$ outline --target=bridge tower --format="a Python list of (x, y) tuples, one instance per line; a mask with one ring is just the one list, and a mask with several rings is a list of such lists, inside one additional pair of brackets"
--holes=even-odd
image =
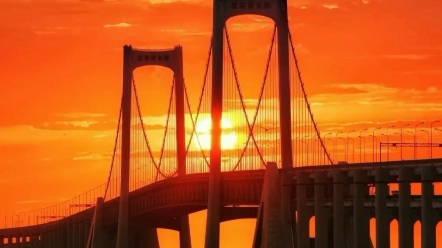
[[(182, 176), (186, 174), (186, 155), (185, 132), (185, 115), (183, 63), (183, 55), (181, 46), (177, 46), (172, 49), (158, 50), (144, 50), (134, 49), (130, 46), (124, 46), (123, 79), (122, 116), (121, 179), (121, 187), (117, 236), (117, 248), (127, 248), (129, 244), (129, 196), (130, 148), (131, 139), (130, 135), (131, 125), (131, 107), (133, 71), (139, 67), (151, 65), (163, 66), (172, 70), (174, 74), (175, 85), (176, 117), (176, 140), (177, 158), (178, 176)], [(190, 232), (188, 216), (186, 214), (180, 221), (180, 248), (191, 248)]]
[[(210, 160), (209, 194), (206, 230), (206, 248), (214, 248), (219, 247), (219, 237), (220, 229), (219, 218), (221, 206), (220, 195), (221, 148), (221, 129), (223, 93), (223, 34), (225, 25), (228, 19), (235, 16), (249, 14), (264, 16), (273, 20), (277, 27), (279, 78), (279, 106), (282, 167), (290, 169), (293, 165), (292, 157), (291, 128), (291, 112), (289, 58), (288, 26), (287, 9), (287, 0), (214, 0), (213, 10), (212, 63), (212, 93), (211, 112), (212, 124)], [(282, 211), (284, 216), (283, 221), (291, 221), (289, 206), (290, 193), (287, 187), (282, 187), (284, 192), (282, 192)], [(282, 184), (285, 180), (282, 177)]]

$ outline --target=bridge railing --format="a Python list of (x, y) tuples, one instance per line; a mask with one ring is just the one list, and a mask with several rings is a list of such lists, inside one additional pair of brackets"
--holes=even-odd
[(97, 197), (102, 197), (106, 186), (106, 183), (101, 185), (76, 196), (68, 200), (46, 207), (34, 210), (29, 210), (25, 209), (9, 214), (4, 214), (0, 215), (0, 228), (9, 228), (29, 226), (43, 224), (59, 220), (67, 217), (95, 206)]

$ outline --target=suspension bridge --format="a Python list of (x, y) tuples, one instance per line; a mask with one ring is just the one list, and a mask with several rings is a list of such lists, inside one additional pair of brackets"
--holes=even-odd
[[(433, 183), (442, 180), (442, 159), (382, 161), (337, 164), (336, 156), (333, 160), (314, 118), (301, 75), (288, 23), (286, 0), (249, 1), (224, 0), (215, 2), (212, 39), (208, 49), (206, 66), (197, 103), (192, 106), (183, 74), (183, 47), (160, 50), (145, 50), (124, 46), (123, 85), (120, 111), (108, 179), (105, 184), (65, 202), (43, 209), (5, 217), (5, 228), (0, 230), (0, 248), (21, 247), (118, 247), (159, 247), (156, 228), (172, 229), (180, 232), (180, 247), (192, 247), (188, 215), (207, 208), (205, 247), (210, 248), (219, 247), (220, 222), (243, 218), (257, 218), (254, 247), (358, 247), (390, 247), (388, 225), (394, 218), (399, 220), (399, 247), (413, 247), (413, 228), (416, 221), (422, 222), (422, 247), (436, 247), (436, 225), (441, 218), (442, 198), (434, 194)], [(254, 83), (259, 90), (256, 96), (250, 94), (239, 75), (234, 59), (241, 55), (233, 49), (226, 22), (230, 18), (244, 13), (268, 17), (275, 22), (261, 80)], [(143, 113), (135, 70), (144, 66), (164, 66), (173, 72), (163, 126), (160, 131), (148, 128), (153, 125)], [(310, 217), (315, 217), (316, 237), (310, 240), (308, 231)], [(376, 219), (376, 240), (370, 240), (369, 221), (372, 217)], [(418, 196), (411, 195), (410, 183), (421, 183), (422, 193)], [(399, 183), (398, 194), (389, 192), (389, 184)], [(164, 107), (145, 98), (149, 108)], [(155, 87), (151, 81), (148, 87)]]

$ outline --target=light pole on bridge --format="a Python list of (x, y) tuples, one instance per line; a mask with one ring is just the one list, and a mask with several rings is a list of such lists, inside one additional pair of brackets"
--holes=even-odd
[[(346, 149), (345, 154), (345, 160), (348, 161), (348, 141), (350, 133), (355, 132), (355, 130), (352, 130), (348, 132), (347, 135), (345, 142)], [(353, 144), (353, 150), (354, 148), (354, 142)]]
[[(336, 141), (330, 138), (328, 139), (326, 139), (332, 141), (333, 145), (333, 150), (336, 151), (335, 142)], [(336, 159), (336, 158), (335, 157), (335, 159)]]
[(307, 141), (305, 141), (301, 140), (302, 143), (306, 144), (306, 164), (308, 167), (308, 163), (309, 149), (309, 145), (308, 140), (307, 138), (311, 135), (305, 135), (303, 139)]
[[(400, 142), (403, 143), (402, 136), (402, 131), (403, 127), (409, 126), (411, 124), (407, 123), (409, 124), (406, 124), (400, 127)], [(401, 152), (400, 150), (401, 156), (401, 161), (403, 158), (403, 148), (401, 145)]]
[(304, 143), (307, 148), (307, 150), (306, 155), (307, 153), (306, 158), (306, 164), (308, 167), (308, 140), (307, 142), (303, 140), (301, 140), (301, 143)]
[[(387, 143), (389, 143), (389, 133), (388, 132), (389, 128), (391, 128), (396, 127), (394, 125), (392, 126), (387, 127), (387, 132), (386, 133), (387, 139)], [(387, 161), (389, 161), (389, 145), (387, 145)]]
[(415, 125), (414, 138), (414, 159), (416, 159), (417, 155), (417, 150), (416, 143), (417, 139), (416, 141), (417, 138), (416, 136), (417, 134), (417, 126), (425, 123), (423, 122), (421, 122)]
[(413, 137), (414, 151), (414, 160), (416, 160), (416, 150), (415, 152), (416, 146), (416, 137), (415, 133), (414, 133), (411, 131), (407, 130), (407, 132), (412, 134), (414, 138)]
[[(345, 143), (346, 141), (346, 139), (341, 137), (338, 137), (338, 139), (340, 139), (344, 141)], [(347, 162), (346, 158), (344, 157), (345, 162)], [(346, 152), (345, 150), (344, 156), (346, 156)], [(345, 148), (346, 150), (346, 145)], [(337, 142), (337, 144), (338, 144), (338, 143)], [(339, 163), (339, 160), (338, 161)]]
[(347, 138), (352, 141), (352, 163), (355, 163), (355, 151), (354, 144), (355, 146), (354, 138)]
[(362, 163), (362, 152), (361, 141), (363, 138), (364, 142), (364, 152), (363, 150), (364, 156), (364, 162), (366, 161), (365, 156), (365, 138), (361, 136), (357, 136), (359, 137), (360, 145), (360, 163)]
[[(326, 136), (329, 135), (333, 134), (331, 133), (332, 132), (328, 133), (323, 136), (324, 144), (325, 145), (326, 140)], [(325, 165), (326, 157), (325, 152), (324, 150), (323, 157), (324, 155), (323, 162), (324, 160), (323, 164)]]
[[(422, 132), (426, 132), (427, 134), (427, 139), (429, 143), (431, 143), (430, 140), (430, 132), (426, 130), (422, 129), (421, 130)], [(428, 152), (429, 154), (430, 152), (430, 148)], [(431, 148), (431, 145), (430, 146)], [(430, 154), (429, 155), (430, 157)]]
[(338, 138), (338, 135), (344, 132), (341, 132), (343, 131), (336, 133), (335, 138), (334, 148), (336, 163), (338, 163), (337, 151), (338, 141), (337, 142)]
[(442, 129), (440, 128), (435, 128), (435, 130), (442, 132)]
[[(379, 154), (380, 152), (379, 157), (379, 162), (383, 161), (381, 160), (382, 154), (382, 147), (381, 145), (382, 141), (380, 141), (380, 147)], [(386, 136), (387, 138), (387, 143), (389, 143), (388, 141), (388, 137), (387, 135), (382, 133), (381, 136)], [(387, 155), (388, 153), (388, 148), (387, 150)], [(387, 162), (389, 161), (387, 158)]]
[[(437, 123), (440, 121), (438, 120), (431, 122), (430, 127), (430, 143), (433, 143), (432, 138), (432, 131), (433, 127), (432, 129), (433, 124)], [(433, 155), (432, 157), (433, 154), (432, 153), (433, 148), (432, 150), (432, 145), (430, 148), (430, 157), (432, 160)]]
[[(367, 131), (368, 129), (366, 128), (362, 130), (361, 129), (359, 133), (361, 134), (358, 136), (359, 138), (359, 144), (360, 146), (359, 145), (360, 155), (360, 164), (362, 161), (362, 147), (361, 140), (363, 139), (362, 134), (363, 131)], [(364, 139), (364, 163), (365, 161), (365, 137)]]
[(381, 127), (376, 127), (378, 128), (374, 128), (372, 132), (372, 135), (371, 136), (373, 137), (372, 144), (373, 152), (372, 150), (373, 154), (373, 158), (372, 161), (374, 164), (375, 160), (375, 152), (376, 154), (375, 148), (376, 150), (375, 143), (375, 131), (381, 129)]

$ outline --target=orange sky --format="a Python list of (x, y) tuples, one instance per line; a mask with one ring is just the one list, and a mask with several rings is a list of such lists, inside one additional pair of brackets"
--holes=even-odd
[[(2, 45), (0, 49), (0, 92), (4, 92), (0, 98), (0, 166), (2, 170), (0, 180), (0, 214), (46, 206), (71, 197), (105, 182), (110, 162), (108, 156), (112, 149), (121, 92), (122, 70), (122, 45), (127, 44), (142, 48), (163, 48), (181, 44), (184, 49), (186, 83), (193, 100), (198, 96), (207, 56), (211, 31), (212, 1), (78, 0), (0, 0), (0, 34)], [(422, 128), (429, 128), (429, 121), (442, 118), (441, 88), (442, 70), (442, 2), (410, 0), (364, 0), (345, 1), (301, 0), (289, 2), (290, 25), (303, 77), (315, 117), (322, 133), (356, 130), (380, 126), (384, 127), (426, 121)], [(265, 62), (255, 58), (264, 56), (268, 49), (272, 25), (268, 20), (254, 16), (233, 18), (228, 24), (241, 78), (256, 79), (252, 67), (262, 68)], [(144, 82), (158, 82), (157, 90), (165, 99), (168, 95), (171, 73), (162, 68), (147, 68), (140, 71)], [(442, 142), (442, 132), (435, 131), (432, 138)], [(247, 80), (242, 88), (252, 87), (254, 80)], [(421, 131), (418, 136), (423, 142), (427, 135)], [(153, 115), (165, 114), (158, 110), (149, 113)], [(419, 155), (425, 157), (427, 151), (421, 149)], [(191, 217), (195, 220), (204, 221), (199, 217)], [(412, 137), (408, 136), (406, 140), (411, 143)]]

